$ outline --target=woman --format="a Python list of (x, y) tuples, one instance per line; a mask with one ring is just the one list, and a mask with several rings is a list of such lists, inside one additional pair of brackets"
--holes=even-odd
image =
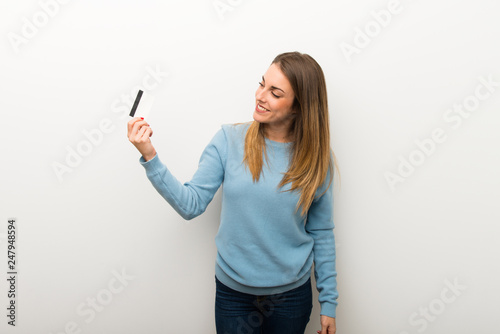
[(215, 314), (217, 333), (277, 333), (281, 334), (304, 333), (312, 309), (311, 272), (314, 261), (316, 282), (321, 308), (321, 334), (331, 334), (336, 332), (335, 320), (337, 301), (332, 185), (334, 157), (330, 147), (329, 123), (326, 86), (322, 69), (312, 57), (296, 52), (278, 55), (264, 75), (255, 94), (256, 105), (251, 123), (222, 126), (202, 154), (198, 169), (190, 182), (181, 184), (160, 161), (150, 139), (153, 132), (146, 121), (136, 117), (128, 123), (128, 138), (142, 155), (140, 161), (153, 185), (182, 217), (189, 219), (202, 214), (223, 182), (222, 206), (220, 226), (215, 240), (217, 245)]

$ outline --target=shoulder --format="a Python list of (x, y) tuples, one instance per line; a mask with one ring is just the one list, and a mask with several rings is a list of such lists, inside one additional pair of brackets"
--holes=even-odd
[(241, 134), (246, 134), (246, 132), (251, 123), (252, 122), (247, 122), (245, 123), (223, 124), (221, 127), (223, 131), (227, 133), (240, 135)]
[(251, 122), (246, 123), (226, 124), (225, 124), (221, 126), (221, 130), (229, 141), (236, 141), (244, 139), (249, 126), (250, 126)]
[(226, 151), (228, 145), (242, 143), (244, 142), (245, 136), (250, 123), (239, 123), (235, 124), (223, 124), (219, 130), (215, 134), (208, 146), (214, 146), (220, 151)]

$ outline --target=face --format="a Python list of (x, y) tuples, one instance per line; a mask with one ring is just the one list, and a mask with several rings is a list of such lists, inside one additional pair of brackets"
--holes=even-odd
[(286, 129), (288, 131), (293, 121), (294, 113), (292, 106), (295, 98), (293, 90), (287, 78), (276, 64), (272, 64), (263, 76), (255, 95), (256, 101), (256, 107), (253, 116), (254, 120), (258, 122), (263, 123), (270, 127)]

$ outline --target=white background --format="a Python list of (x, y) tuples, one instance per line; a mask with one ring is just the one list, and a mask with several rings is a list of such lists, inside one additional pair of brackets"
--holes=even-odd
[[(214, 333), (214, 265), (216, 250), (214, 243), (220, 212), (220, 193), (202, 216), (186, 223), (153, 189), (138, 161), (140, 155), (126, 139), (127, 105), (119, 99), (134, 96), (138, 87), (153, 69), (162, 72), (150, 93), (157, 97), (149, 121), (154, 131), (152, 139), (161, 159), (181, 181), (188, 181), (196, 169), (200, 153), (222, 124), (251, 120), (257, 83), (277, 53), (296, 50), (313, 55), (325, 72), (329, 96), (333, 148), (339, 161), (341, 181), (335, 180), (335, 213), (339, 302), (337, 318), (338, 334), (498, 333), (500, 254), (499, 236), (500, 166), (500, 86), (495, 87), (468, 117), (450, 122), (443, 118), (454, 105), (472, 101), (481, 76), (500, 83), (499, 4), (498, 0), (401, 0), (387, 25), (378, 29), (372, 11), (387, 10), (390, 0), (365, 1), (221, 0), (232, 9), (218, 14), (213, 0), (169, 1), (70, 1), (52, 6), (52, 16), (46, 15), (38, 1), (2, 1), (0, 11), (1, 32), (0, 93), (1, 124), (0, 137), (0, 259), (5, 277), (7, 218), (18, 218), (18, 315), (16, 328), (7, 325), (7, 281), (0, 279), (1, 333)], [(401, 159), (418, 159), (418, 165), (391, 188), (386, 173), (397, 174)], [(424, 155), (414, 141), (428, 140), (439, 127), (446, 139)], [(115, 270), (133, 276), (118, 293), (109, 293)], [(91, 321), (76, 309), (92, 310), (87, 301), (99, 297), (105, 304)], [(307, 334), (320, 329), (317, 292)], [(95, 136), (92, 146), (83, 132), (98, 129), (101, 122), (108, 122), (108, 133)], [(69, 152), (79, 148), (87, 155), (68, 167)], [(361, 44), (358, 29), (372, 28), (369, 44)], [(357, 47), (357, 52), (347, 56), (341, 49), (342, 42)], [(70, 168), (58, 178), (54, 165)], [(37, 24), (36, 32), (25, 27), (27, 21)], [(14, 35), (25, 39), (19, 44), (11, 42)]]

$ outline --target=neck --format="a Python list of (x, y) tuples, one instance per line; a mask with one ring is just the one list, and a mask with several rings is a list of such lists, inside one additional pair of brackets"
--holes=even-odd
[(273, 141), (287, 143), (285, 142), (290, 142), (293, 140), (291, 132), (291, 126), (286, 127), (270, 126), (267, 123), (264, 128), (264, 134), (266, 138)]

